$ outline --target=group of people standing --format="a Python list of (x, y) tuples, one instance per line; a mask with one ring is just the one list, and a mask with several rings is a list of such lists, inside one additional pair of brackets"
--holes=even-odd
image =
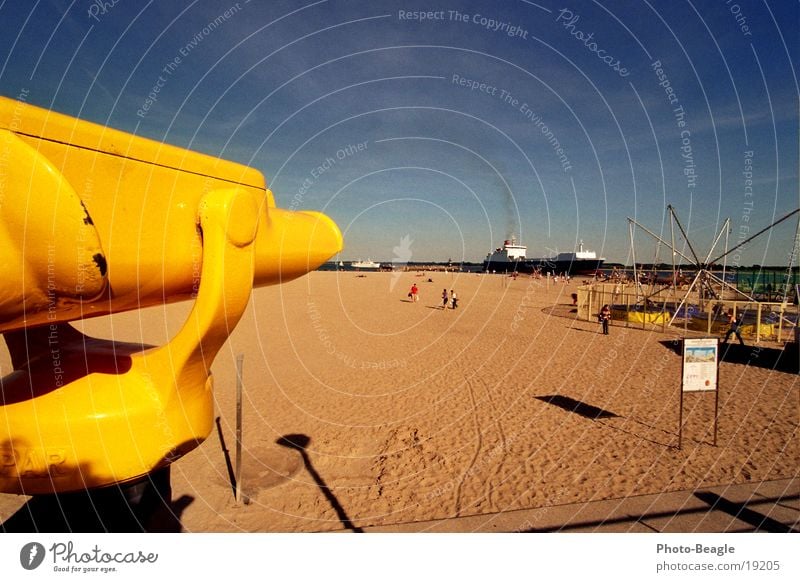
[(458, 300), (455, 291), (451, 289), (449, 297), (446, 287), (442, 292), (442, 309), (446, 309), (450, 304), (451, 309), (456, 309), (458, 304)]
[[(446, 309), (449, 305), (451, 309), (456, 309), (458, 306), (458, 298), (454, 290), (450, 290), (449, 295), (446, 287), (442, 292), (442, 309)], [(419, 289), (415, 283), (413, 283), (408, 295), (412, 302), (418, 302), (419, 298)]]

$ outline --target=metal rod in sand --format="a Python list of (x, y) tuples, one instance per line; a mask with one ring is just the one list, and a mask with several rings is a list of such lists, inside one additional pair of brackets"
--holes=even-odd
[(242, 391), (243, 363), (244, 355), (240, 353), (237, 357), (236, 388), (236, 453), (235, 472), (236, 490), (235, 494), (236, 502), (241, 502), (242, 496)]

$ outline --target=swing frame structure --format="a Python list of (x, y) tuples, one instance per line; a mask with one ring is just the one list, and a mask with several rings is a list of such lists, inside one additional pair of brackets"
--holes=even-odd
[[(667, 205), (669, 217), (671, 242), (668, 242), (632, 218), (628, 217), (634, 285), (636, 290), (636, 303), (647, 303), (667, 289), (678, 290), (678, 268), (676, 264), (676, 256), (688, 262), (694, 270), (694, 276), (670, 318), (668, 325), (672, 325), (696, 293), (697, 303), (702, 313), (710, 302), (717, 302), (725, 298), (725, 290), (729, 291), (740, 300), (759, 304), (757, 299), (739, 289), (725, 280), (727, 256), (796, 214), (800, 212), (800, 208), (795, 209), (753, 235), (729, 249), (730, 218), (725, 219), (707, 254), (701, 259), (687, 234), (672, 205)], [(671, 250), (671, 283), (654, 290), (657, 285), (657, 278), (653, 278), (650, 291), (645, 293), (637, 266), (634, 241), (636, 227), (657, 241), (655, 265), (658, 261), (659, 250), (662, 244)], [(676, 225), (691, 256), (679, 249), (676, 243)], [(724, 236), (725, 240), (725, 251), (712, 259), (713, 252)], [(722, 277), (717, 276), (711, 269), (722, 262)], [(795, 242), (800, 237), (800, 219), (796, 228)], [(794, 252), (789, 261), (794, 262)], [(793, 269), (791, 263), (787, 269)], [(784, 304), (787, 296), (784, 292)]]

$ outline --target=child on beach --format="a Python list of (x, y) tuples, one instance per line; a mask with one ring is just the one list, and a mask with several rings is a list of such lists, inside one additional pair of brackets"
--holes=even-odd
[(605, 336), (609, 334), (609, 322), (611, 318), (611, 311), (609, 305), (605, 304), (602, 308), (599, 314), (599, 319), (602, 324), (602, 332)]
[(409, 293), (409, 297), (411, 297), (413, 303), (418, 301), (418, 288), (415, 283), (414, 283), (411, 288)]
[(446, 289), (443, 289), (442, 294), (442, 308), (443, 310), (447, 308), (448, 302), (448, 294)]
[(458, 300), (456, 294), (453, 289), (450, 291), (451, 301), (451, 307), (452, 309), (456, 309)]

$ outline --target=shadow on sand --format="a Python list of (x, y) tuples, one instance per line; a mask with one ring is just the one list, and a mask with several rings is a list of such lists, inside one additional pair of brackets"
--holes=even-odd
[[(787, 373), (798, 373), (797, 345), (789, 343), (783, 348), (770, 347), (759, 345), (742, 345), (738, 343), (724, 343), (720, 342), (719, 347), (720, 362), (760, 367)], [(682, 355), (682, 342), (678, 340), (665, 340), (660, 342), (664, 347), (674, 352), (678, 355)]]
[[(742, 532), (798, 532), (797, 528), (773, 519), (754, 509), (759, 506), (766, 506), (792, 500), (797, 500), (799, 496), (781, 497), (755, 497), (743, 503), (735, 503), (710, 492), (695, 492), (695, 497), (708, 504), (708, 507), (703, 507), (673, 511), (656, 511), (639, 514), (632, 514), (619, 517), (571, 522), (565, 525), (549, 527), (525, 529), (521, 533), (545, 533), (579, 531), (586, 532), (601, 529), (607, 532), (611, 527), (617, 531), (625, 531), (626, 526), (631, 530), (637, 525), (659, 533), (663, 528), (657, 521), (664, 520), (670, 523), (683, 517), (690, 517), (707, 514), (711, 511), (721, 511), (745, 523), (750, 527), (744, 527), (725, 529), (727, 533)], [(702, 528), (693, 533), (703, 533)]]
[(8, 533), (139, 533), (144, 532), (177, 533), (182, 531), (180, 515), (195, 500), (190, 496), (185, 495), (175, 501), (171, 501), (170, 471), (168, 467), (154, 472), (147, 477), (135, 483), (53, 495), (35, 495), (13, 515), (0, 525), (0, 531)]
[(282, 436), (276, 441), (278, 445), (299, 451), (304, 463), (305, 467), (335, 511), (340, 521), (344, 527), (358, 533), (363, 533), (362, 528), (355, 526), (350, 519), (336, 497), (319, 474), (314, 468), (306, 450), (311, 440), (311, 438), (303, 434), (292, 434)]
[[(600, 421), (599, 424), (607, 428), (656, 445), (668, 447), (677, 447), (677, 443), (672, 442), (677, 435), (665, 430), (632, 418), (627, 418), (607, 410), (561, 395), (551, 395), (547, 396), (536, 396), (537, 399), (593, 421)], [(603, 419), (622, 419), (625, 425), (632, 425), (646, 434), (638, 434), (638, 431), (621, 427), (609, 422), (603, 422)], [(664, 436), (666, 442), (661, 442), (645, 435), (656, 432)]]
[(757, 531), (776, 533), (789, 533), (796, 532), (796, 530), (783, 523), (762, 514), (748, 507), (748, 502), (738, 503), (731, 501), (712, 492), (695, 492), (695, 497), (708, 504), (711, 509), (723, 512), (734, 517), (739, 520), (751, 525)]
[(586, 418), (592, 420), (607, 418), (618, 418), (617, 414), (589, 404), (584, 403), (563, 395), (549, 395), (547, 396), (536, 396), (535, 398)]

